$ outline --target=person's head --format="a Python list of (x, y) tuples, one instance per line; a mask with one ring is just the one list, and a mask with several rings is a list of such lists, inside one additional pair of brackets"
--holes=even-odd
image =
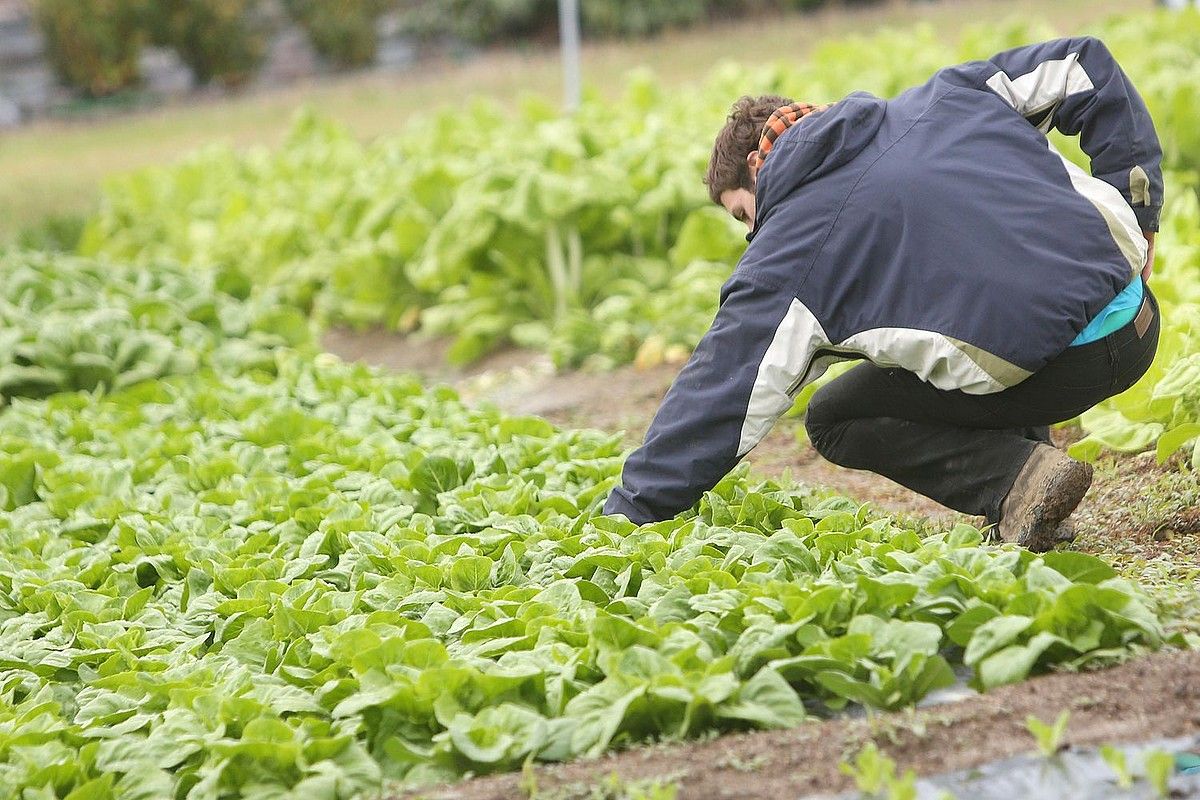
[(789, 99), (772, 94), (757, 97), (743, 96), (735, 102), (724, 126), (717, 135), (705, 180), (711, 199), (752, 229), (755, 216), (755, 181), (759, 162), (758, 147), (765, 124), (776, 110), (791, 103)]

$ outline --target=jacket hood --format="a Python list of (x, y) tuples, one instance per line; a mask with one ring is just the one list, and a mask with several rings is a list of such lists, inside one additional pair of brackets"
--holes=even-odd
[(875, 137), (884, 120), (886, 101), (865, 92), (856, 92), (841, 100), (825, 111), (810, 115), (785, 131), (778, 139), (758, 174), (756, 186), (756, 227), (746, 238), (751, 240), (773, 208), (802, 185), (835, 170), (857, 157)]

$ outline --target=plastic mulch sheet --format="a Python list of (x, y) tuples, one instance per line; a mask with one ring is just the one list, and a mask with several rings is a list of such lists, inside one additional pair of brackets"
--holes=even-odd
[[(917, 781), (917, 800), (945, 800), (950, 797), (966, 800), (1138, 800), (1153, 800), (1157, 798), (1200, 798), (1200, 736), (1113, 746), (1123, 752), (1131, 785), (1122, 786), (1115, 771), (1102, 759), (1098, 747), (1072, 748), (1049, 758), (1034, 753), (991, 762), (975, 768), (922, 778)], [(1169, 778), (1168, 793), (1164, 796), (1147, 779), (1143, 765), (1146, 754), (1156, 750), (1173, 754), (1175, 768)], [(841, 800), (861, 797), (856, 791), (836, 796)]]

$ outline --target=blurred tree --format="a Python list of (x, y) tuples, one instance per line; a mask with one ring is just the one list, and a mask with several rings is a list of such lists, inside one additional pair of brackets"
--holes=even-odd
[(402, 6), (404, 28), (417, 35), (426, 36), (453, 36), (472, 43), (493, 43), (501, 39), (524, 36), (544, 30), (554, 31), (557, 23), (557, 0), (407, 0)]
[(144, 39), (141, 20), (145, 0), (34, 0), (33, 6), (38, 23), (45, 37), (48, 56), (56, 72), (64, 82), (94, 97), (109, 95), (136, 83), (138, 79), (138, 56)]
[(374, 61), (378, 44), (377, 22), (381, 14), (397, 4), (393, 0), (284, 0), (289, 12), (305, 27), (316, 50), (335, 65), (342, 68), (366, 66)]
[(705, 16), (709, 4), (704, 0), (582, 0), (582, 13), (584, 29), (589, 32), (603, 35), (642, 36), (656, 33), (667, 27), (687, 26), (695, 23)]
[(193, 71), (198, 82), (203, 84), (215, 79), (228, 86), (236, 86), (248, 80), (261, 62), (265, 52), (265, 34), (255, 22), (255, 13), (260, 0), (152, 0), (145, 5), (145, 25), (154, 43), (174, 48)]

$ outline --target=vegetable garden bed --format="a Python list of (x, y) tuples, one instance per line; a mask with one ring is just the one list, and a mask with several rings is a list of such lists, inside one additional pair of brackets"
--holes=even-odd
[(12, 792), (50, 780), (120, 797), (182, 792), (193, 798), (286, 790), (305, 796), (350, 796), (386, 779), (416, 782), (518, 766), (528, 758), (559, 760), (650, 736), (685, 737), (719, 729), (788, 726), (852, 701), (881, 709), (905, 705), (954, 680), (951, 663), (970, 665), (979, 686), (997, 686), (1056, 663), (1079, 667), (1184, 636), (1164, 629), (1157, 602), (1098, 558), (1068, 551), (1043, 555), (988, 545), (967, 525), (933, 532), (902, 527), (849, 501), (732, 476), (706, 497), (697, 514), (642, 528), (593, 515), (620, 469), (620, 437), (465, 408), (452, 393), (277, 349), (273, 361), (248, 370), (161, 379), (106, 396), (63, 393), (41, 401), (17, 400), (0, 417), (0, 440), (7, 455), (0, 569), (6, 584), (4, 708), (15, 754), (36, 743), (37, 758), (10, 758), (0, 770), (0, 784)]
[[(528, 772), (431, 791), (454, 797), (508, 797), (595, 773), (587, 761), (542, 773), (531, 765), (595, 757), (652, 740), (718, 739), (671, 751), (638, 749), (602, 763), (652, 778), (675, 762), (688, 797), (761, 796), (846, 788), (834, 771), (869, 735), (926, 771), (957, 769), (1029, 749), (1022, 711), (1072, 710), (1079, 742), (1190, 734), (1200, 723), (1197, 655), (1154, 650), (1197, 645), (1200, 562), (1195, 545), (1200, 286), (1193, 111), (1199, 15), (1112, 20), (1104, 30), (1129, 55), (1163, 128), (1172, 185), (1155, 281), (1166, 321), (1159, 361), (1136, 389), (1082, 418), (1081, 456), (1155, 446), (1161, 462), (1105, 456), (1079, 547), (1037, 555), (986, 538), (963, 519), (900, 515), (878, 482), (854, 483), (855, 500), (778, 477), (784, 465), (838, 484), (848, 473), (821, 473), (786, 424), (753, 458), (765, 481), (739, 469), (678, 518), (641, 527), (599, 515), (630, 441), (614, 429), (644, 422), (671, 373), (705, 327), (741, 238), (705, 200), (697, 178), (707, 141), (680, 146), (679, 118), (706, 126), (749, 81), (778, 90), (802, 81), (831, 94), (863, 86), (888, 95), (946, 62), (1036, 36), (1029, 26), (974, 32), (954, 51), (928, 31), (851, 41), (819, 52), (808, 72), (720, 70), (686, 116), (643, 75), (631, 80), (623, 115), (593, 104), (571, 120), (531, 103), (514, 122), (477, 112), (482, 131), (446, 161), (415, 158), (429, 133), (363, 146), (330, 124), (307, 117), (281, 152), (206, 151), (184, 165), (118, 180), (82, 245), (101, 260), (11, 252), (0, 257), (0, 795), (32, 800), (307, 798), (349, 800), (492, 772)], [(531, 345), (558, 367), (584, 364), (604, 375), (549, 376), (550, 369), (480, 376), (457, 392), (318, 354), (308, 318), (454, 335), (446, 356), (470, 362), (505, 341)], [(895, 715), (963, 675), (987, 694), (944, 707)], [(434, 124), (452, 142), (457, 117)], [(1143, 656), (1108, 673), (1079, 672)], [(1007, 686), (1053, 669), (1067, 673)], [(1150, 33), (1171, 46), (1142, 48)], [(850, 709), (866, 720), (828, 719)]]
[[(679, 800), (742, 800), (746, 798), (791, 798), (796, 800), (854, 795), (856, 780), (839, 765), (854, 761), (868, 743), (874, 743), (884, 756), (894, 761), (897, 776), (910, 768), (923, 777), (950, 774), (1017, 757), (1026, 757), (1033, 767), (1057, 771), (1064, 763), (1042, 758), (1026, 719), (1031, 716), (1050, 724), (1064, 712), (1069, 714), (1060, 745), (1072, 749), (1200, 735), (1200, 653), (1159, 653), (1100, 672), (1052, 674), (991, 691), (983, 696), (929, 709), (883, 713), (865, 719), (812, 722), (790, 730), (732, 734), (701, 742), (640, 747), (596, 760), (544, 766), (523, 774), (483, 777), (450, 785), (397, 793), (394, 800), (510, 800), (514, 798), (552, 798), (556, 800), (606, 800), (639, 796), (629, 788), (668, 787)], [(1117, 776), (1107, 765), (1091, 763), (1091, 773), (1080, 778), (1116, 789)], [(1036, 791), (1011, 796), (1042, 798)], [(1141, 759), (1129, 761), (1136, 769)]]

